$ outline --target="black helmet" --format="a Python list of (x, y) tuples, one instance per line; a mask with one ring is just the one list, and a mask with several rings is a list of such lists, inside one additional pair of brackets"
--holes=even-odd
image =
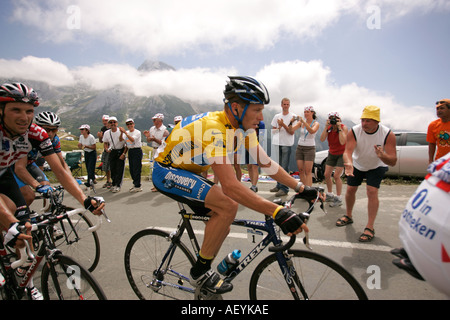
[(36, 92), (32, 88), (25, 85), (21, 83), (14, 83), (12, 84), (8, 83), (4, 83), (0, 88), (0, 103), (15, 102), (22, 102), (31, 104), (36, 107), (39, 105), (38, 96)]
[(231, 94), (235, 94), (245, 101), (251, 104), (270, 104), (270, 99), (269, 94), (264, 84), (250, 77), (240, 76), (229, 76), (230, 80), (226, 84), (224, 92), (225, 98)]
[(54, 113), (52, 112), (46, 111), (38, 114), (35, 118), (35, 123), (40, 126), (53, 126), (58, 127), (61, 125), (61, 121), (59, 117)]
[[(260, 82), (251, 77), (239, 76), (229, 76), (230, 79), (227, 83), (225, 87), (224, 94), (225, 97), (224, 101), (228, 106), (232, 114), (237, 121), (240, 128), (244, 130), (242, 123), (246, 112), (250, 104), (269, 104), (270, 102), (269, 94), (265, 86)], [(241, 115), (234, 113), (232, 109), (230, 100), (231, 96), (236, 96), (243, 100), (246, 104)]]

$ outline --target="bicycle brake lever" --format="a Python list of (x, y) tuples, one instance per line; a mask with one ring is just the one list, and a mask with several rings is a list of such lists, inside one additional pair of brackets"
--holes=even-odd
[(107, 222), (111, 223), (111, 221), (106, 214), (105, 210), (103, 208), (101, 211), (103, 216), (104, 216)]
[(310, 244), (309, 239), (309, 233), (307, 232), (305, 232), (305, 237), (303, 238), (303, 242), (308, 249), (312, 251), (313, 250)]

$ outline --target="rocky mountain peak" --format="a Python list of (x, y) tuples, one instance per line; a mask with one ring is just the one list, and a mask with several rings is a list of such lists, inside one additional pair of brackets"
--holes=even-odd
[(163, 62), (159, 61), (155, 61), (150, 59), (146, 59), (138, 68), (138, 71), (145, 72), (158, 71), (167, 70), (171, 70), (175, 71), (176, 69), (173, 67)]

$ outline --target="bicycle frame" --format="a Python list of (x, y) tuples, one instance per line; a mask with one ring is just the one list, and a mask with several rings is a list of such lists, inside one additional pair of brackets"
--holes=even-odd
[(0, 255), (6, 272), (10, 273), (11, 269), (15, 269), (25, 263), (29, 257), (33, 260), (32, 261), (21, 281), (18, 283), (14, 276), (9, 277), (9, 281), (13, 281), (15, 294), (20, 298), (25, 294), (25, 289), (44, 258), (48, 261), (50, 261), (54, 255), (61, 252), (61, 251), (53, 247), (53, 242), (48, 228), (52, 226), (55, 223), (63, 219), (68, 219), (73, 215), (84, 211), (84, 209), (76, 209), (68, 213), (64, 213), (54, 217), (50, 217), (49, 219), (32, 225), (32, 231), (41, 230), (44, 240), (45, 245), (40, 246), (38, 251), (35, 255), (31, 250), (29, 245), (26, 241), (26, 247), (19, 249), (20, 253), (20, 260), (13, 261), (10, 265), (6, 265), (4, 259), (8, 254), (6, 249), (3, 245), (3, 240), (1, 240), (0, 249)]
[[(273, 218), (266, 216), (265, 221), (259, 221), (243, 219), (235, 219), (232, 224), (234, 226), (249, 228), (267, 233), (267, 235), (247, 254), (230, 274), (226, 276), (225, 281), (231, 282), (263, 251), (272, 243), (275, 248), (280, 246), (282, 241), (275, 228)], [(179, 213), (182, 217), (176, 231), (170, 235), (172, 241), (167, 252), (164, 256), (160, 265), (156, 272), (159, 273), (163, 270), (168, 270), (185, 281), (189, 281), (188, 277), (164, 266), (169, 264), (174, 252), (176, 248), (175, 244), (181, 242), (181, 238), (186, 230), (196, 257), (199, 254), (200, 248), (191, 223), (190, 221), (200, 221), (205, 222), (209, 221), (210, 217), (206, 216), (187, 213), (182, 203), (178, 203), (180, 209)], [(295, 270), (292, 270), (293, 266), (289, 264), (289, 257), (287, 252), (283, 250), (279, 251), (275, 254), (287, 284), (291, 290), (294, 297), (298, 296), (294, 283), (298, 286), (304, 295), (306, 295), (298, 278), (292, 279), (292, 276), (296, 274)], [(189, 288), (179, 284), (167, 283), (163, 281), (156, 280), (159, 285), (167, 285), (188, 292), (195, 293), (195, 289)], [(315, 205), (311, 205), (306, 213), (309, 214)], [(289, 205), (292, 205), (294, 200), (292, 199)]]

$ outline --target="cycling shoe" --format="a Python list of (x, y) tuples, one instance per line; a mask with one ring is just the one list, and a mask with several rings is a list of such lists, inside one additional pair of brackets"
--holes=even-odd
[(409, 274), (415, 278), (419, 280), (423, 280), (424, 282), (424, 279), (418, 272), (413, 265), (409, 259), (405, 258), (401, 259), (395, 259), (391, 262), (399, 268), (404, 270)]
[(405, 258), (409, 258), (407, 253), (406, 252), (404, 248), (395, 248), (390, 251), (390, 253), (400, 258), (401, 259)]
[(205, 289), (209, 292), (215, 294), (221, 294), (229, 292), (234, 288), (232, 284), (221, 279), (219, 275), (211, 269), (205, 273), (201, 275), (196, 279), (191, 275), (190, 281), (191, 285)]

